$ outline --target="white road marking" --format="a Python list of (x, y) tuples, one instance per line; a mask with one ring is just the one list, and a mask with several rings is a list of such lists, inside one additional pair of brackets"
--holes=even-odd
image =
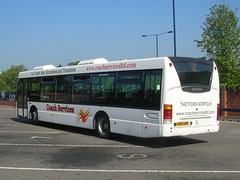
[(234, 171), (228, 170), (230, 171), (211, 170), (172, 170), (117, 170), (111, 169), (113, 170), (95, 169), (68, 169), (42, 168), (30, 168), (12, 167), (0, 167), (0, 170), (14, 170), (33, 171), (50, 171), (69, 172), (91, 172), (110, 173), (206, 173), (221, 174), (240, 173), (240, 171)]
[(145, 146), (141, 146), (127, 145), (76, 145), (60, 144), (22, 144), (6, 143), (0, 143), (0, 146), (25, 146), (42, 147), (82, 147), (99, 148), (141, 148)]
[(149, 156), (145, 154), (118, 154), (117, 156), (118, 158), (127, 159), (139, 159), (146, 158)]
[(49, 137), (38, 136), (34, 136), (29, 139), (52, 139)]
[(46, 132), (32, 131), (0, 131), (0, 133), (12, 133), (27, 134), (58, 134), (61, 132)]

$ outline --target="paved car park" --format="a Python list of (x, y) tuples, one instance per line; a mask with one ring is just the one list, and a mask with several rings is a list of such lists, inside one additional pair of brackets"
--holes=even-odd
[(110, 139), (102, 139), (96, 136), (95, 131), (72, 127), (45, 123), (38, 126), (32, 124), (31, 120), (16, 117), (14, 108), (0, 106), (0, 179), (25, 179), (115, 179), (208, 179), (239, 179), (240, 175), (240, 123), (225, 121), (221, 122), (220, 132), (212, 134), (194, 135), (183, 137), (160, 138), (148, 139), (141, 139), (127, 136), (115, 135)]

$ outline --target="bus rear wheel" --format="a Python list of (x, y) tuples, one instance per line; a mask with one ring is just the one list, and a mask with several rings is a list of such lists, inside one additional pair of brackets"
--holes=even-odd
[(97, 119), (96, 128), (97, 134), (102, 138), (109, 138), (111, 134), (110, 133), (110, 125), (108, 117), (107, 117), (104, 115), (100, 115)]

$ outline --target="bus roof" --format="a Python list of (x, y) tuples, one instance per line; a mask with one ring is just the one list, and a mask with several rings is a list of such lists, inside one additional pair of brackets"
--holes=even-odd
[(130, 60), (108, 61), (106, 59), (102, 58), (88, 60), (80, 61), (77, 65), (73, 66), (57, 67), (50, 65), (40, 66), (36, 67), (32, 70), (21, 72), (19, 74), (19, 78), (28, 78), (35, 77), (50, 76), (63, 75), (85, 73), (109, 72), (114, 71), (127, 71), (136, 70), (151, 69), (155, 69), (164, 68), (164, 65), (166, 61), (170, 61), (170, 59), (173, 63), (177, 61), (189, 61), (187, 62), (196, 61), (200, 61), (207, 64), (212, 62), (207, 61), (194, 58), (176, 57), (157, 57), (155, 58), (136, 59)]
[(23, 78), (38, 77), (47, 76), (66, 75), (70, 74), (89, 73), (105, 72), (118, 71), (128, 71), (132, 70), (151, 69), (156, 69), (163, 68), (164, 61), (170, 59), (167, 57), (158, 57), (154, 58), (136, 59), (130, 60), (108, 61), (107, 60), (103, 58), (92, 60), (81, 61), (78, 65), (72, 66), (58, 67), (48, 68), (50, 67), (48, 64), (47, 68), (44, 66), (39, 66), (33, 69), (34, 70), (24, 71), (19, 73), (19, 78)]

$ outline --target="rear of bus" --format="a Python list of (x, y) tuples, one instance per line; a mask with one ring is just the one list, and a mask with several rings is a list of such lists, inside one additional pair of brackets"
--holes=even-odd
[(162, 112), (162, 132), (161, 136), (175, 136), (207, 133), (218, 132), (219, 128), (219, 80), (217, 67), (215, 63), (204, 60), (192, 58), (171, 57), (166, 59), (163, 75), (163, 83)]

